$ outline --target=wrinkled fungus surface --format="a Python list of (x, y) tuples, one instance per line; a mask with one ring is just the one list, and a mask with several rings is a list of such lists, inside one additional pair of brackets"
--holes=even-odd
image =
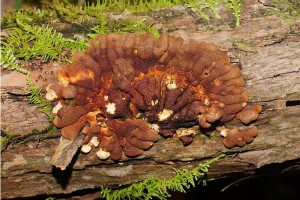
[[(165, 137), (177, 135), (185, 145), (192, 143), (195, 133), (192, 128), (196, 126), (206, 129), (217, 123), (227, 122), (236, 117), (246, 124), (256, 119), (262, 107), (252, 107), (246, 106), (248, 101), (248, 94), (244, 87), (245, 82), (240, 69), (230, 64), (230, 60), (226, 54), (218, 49), (216, 45), (204, 42), (188, 41), (163, 33), (157, 41), (151, 33), (137, 32), (122, 35), (114, 34), (100, 35), (91, 41), (88, 49), (84, 52), (76, 52), (70, 64), (65, 66), (58, 74), (58, 82), (48, 86), (46, 99), (58, 102), (52, 111), (55, 115), (54, 124), (61, 129), (62, 136), (68, 139), (75, 139), (80, 132), (86, 135), (82, 149), (85, 153), (89, 152), (91, 146), (98, 148), (97, 156), (101, 159), (108, 159), (119, 160), (123, 154), (130, 157), (140, 155), (151, 147), (158, 139), (158, 133)], [(229, 146), (243, 146), (234, 139)], [(189, 131), (179, 131), (185, 127)], [(252, 141), (253, 137), (245, 142), (248, 143)]]
[(257, 134), (258, 131), (256, 126), (253, 126), (253, 127), (243, 130), (239, 130), (236, 128), (232, 129), (232, 130), (225, 128), (221, 130), (221, 135), (225, 137), (223, 141), (224, 145), (228, 148), (231, 148), (235, 146), (239, 146), (241, 147), (248, 143), (252, 142), (255, 136), (256, 138)]

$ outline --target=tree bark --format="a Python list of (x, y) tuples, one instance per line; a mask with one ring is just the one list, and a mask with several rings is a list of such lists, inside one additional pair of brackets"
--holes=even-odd
[[(216, 133), (212, 133), (210, 138), (204, 135), (197, 135), (193, 143), (188, 146), (183, 146), (179, 140), (171, 138), (166, 139), (162, 138), (148, 151), (141, 156), (133, 159), (124, 158), (118, 163), (110, 161), (101, 161), (96, 157), (94, 152), (85, 155), (78, 152), (73, 159), (71, 165), (64, 172), (52, 166), (51, 159), (59, 142), (59, 137), (39, 141), (29, 141), (14, 147), (10, 145), (2, 154), (1, 166), (2, 170), (1, 179), (2, 199), (8, 199), (26, 197), (34, 197), (42, 195), (70, 194), (77, 191), (92, 189), (99, 189), (101, 185), (112, 186), (124, 185), (151, 177), (170, 178), (175, 175), (174, 168), (187, 169), (194, 167), (208, 159), (216, 156), (223, 152), (229, 154), (211, 166), (207, 175), (211, 178), (217, 178), (231, 176), (238, 173), (247, 174), (265, 168), (273, 164), (288, 163), (280, 168), (299, 170), (300, 148), (300, 35), (300, 22), (287, 23), (276, 16), (261, 17), (253, 7), (247, 8), (247, 3), (242, 14), (242, 25), (237, 28), (228, 29), (218, 25), (220, 30), (209, 30), (201, 24), (183, 7), (173, 8), (182, 11), (181, 16), (174, 16), (169, 19), (161, 19), (154, 14), (146, 17), (156, 22), (157, 27), (164, 31), (168, 31), (175, 35), (180, 35), (185, 39), (190, 39), (215, 43), (230, 56), (233, 63), (241, 66), (246, 82), (246, 87), (250, 96), (250, 103), (263, 104), (263, 110), (255, 124), (259, 130), (259, 134), (252, 143), (241, 148), (226, 149), (222, 143), (222, 137)], [(1, 130), (5, 133), (13, 133), (21, 136), (32, 134), (34, 129), (37, 135), (50, 125), (45, 115), (28, 100), (25, 80), (21, 79), (22, 75), (4, 71), (1, 78), (3, 82), (1, 89), (1, 115)], [(52, 78), (51, 72), (57, 69), (58, 63), (51, 62), (41, 66), (42, 71), (34, 72), (34, 77), (45, 77), (37, 80), (44, 87)], [(20, 77), (17, 81), (13, 81), (12, 77)], [(252, 11), (254, 17), (249, 15)], [(263, 8), (257, 1), (256, 4)], [(170, 31), (175, 27), (176, 31)]]

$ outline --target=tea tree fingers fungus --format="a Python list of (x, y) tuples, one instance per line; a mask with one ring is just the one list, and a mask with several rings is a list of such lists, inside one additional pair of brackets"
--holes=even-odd
[[(262, 106), (247, 106), (248, 94), (244, 87), (245, 82), (240, 69), (230, 64), (230, 60), (226, 54), (218, 49), (216, 45), (203, 42), (187, 41), (163, 33), (157, 41), (151, 33), (139, 32), (120, 35), (116, 34), (100, 35), (91, 41), (88, 49), (84, 52), (76, 52), (71, 63), (63, 68), (58, 74), (58, 83), (51, 84), (47, 89), (47, 100), (59, 102), (53, 109), (55, 115), (54, 124), (61, 129), (62, 137), (72, 140), (81, 133), (85, 135), (82, 147), (82, 152), (88, 153), (92, 147), (97, 148), (97, 156), (101, 159), (121, 160), (122, 156), (132, 157), (140, 155), (145, 151), (151, 148), (158, 139), (158, 133), (165, 137), (172, 136), (178, 136), (185, 146), (193, 141), (197, 127), (204, 129), (233, 120), (235, 118), (239, 119), (246, 125), (257, 118)], [(224, 145), (230, 148), (234, 146), (241, 146), (251, 142), (258, 132), (254, 126), (248, 130), (228, 129), (220, 131), (225, 138)]]
[(231, 148), (235, 146), (239, 146), (241, 147), (248, 143), (251, 143), (256, 136), (258, 131), (256, 126), (251, 126), (253, 127), (243, 130), (239, 130), (236, 128), (230, 130), (226, 128), (221, 129), (221, 135), (226, 138), (224, 138), (223, 143), (227, 148)]

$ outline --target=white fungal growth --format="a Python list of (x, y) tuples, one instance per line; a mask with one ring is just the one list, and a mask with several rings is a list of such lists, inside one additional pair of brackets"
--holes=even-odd
[(62, 105), (61, 101), (59, 101), (56, 106), (53, 107), (52, 112), (52, 113), (56, 115), (61, 108), (63, 107), (63, 103)]
[(210, 100), (207, 98), (205, 98), (204, 103), (206, 106), (210, 106), (211, 104)]
[(156, 131), (158, 132), (160, 127), (156, 124), (151, 124), (151, 128)]
[(163, 121), (170, 117), (173, 113), (173, 110), (165, 109), (161, 112), (159, 113), (158, 114), (159, 121)]
[(89, 144), (95, 147), (98, 147), (100, 143), (97, 137), (95, 136), (93, 136), (90, 141)]
[(222, 102), (220, 102), (216, 100), (213, 102), (218, 108), (224, 108), (225, 106), (226, 105)]
[(177, 87), (175, 80), (171, 77), (171, 76), (167, 76), (166, 81), (167, 88), (170, 90), (178, 88)]
[(219, 79), (215, 79), (214, 81), (214, 85), (218, 86), (222, 85), (223, 82)]
[(81, 148), (81, 152), (85, 153), (89, 153), (91, 150), (91, 145), (87, 144), (85, 146), (84, 144)]
[(186, 128), (180, 128), (176, 130), (176, 133), (178, 136), (179, 137), (190, 135), (195, 135), (198, 131), (199, 133), (199, 129), (196, 125), (196, 127)]
[(226, 137), (228, 134), (230, 130), (227, 128), (223, 128), (225, 129), (221, 129), (220, 134), (221, 136)]
[(108, 100), (108, 96), (106, 94), (104, 97), (105, 102), (106, 101)]
[(151, 100), (151, 105), (154, 106), (158, 104), (158, 99), (154, 100)]
[(57, 98), (58, 98), (57, 94), (56, 93), (53, 89), (49, 88), (53, 85), (51, 84), (47, 86), (46, 89), (47, 92), (45, 98), (50, 101), (52, 101), (56, 99)]
[(96, 152), (97, 157), (102, 160), (104, 160), (110, 157), (110, 152), (108, 152), (104, 150), (101, 148), (100, 147), (99, 151)]
[(109, 103), (106, 105), (107, 111), (106, 109), (107, 113), (111, 114), (115, 114), (116, 106), (116, 104), (114, 103)]
[(97, 137), (95, 136), (93, 136), (89, 142), (89, 143), (82, 146), (81, 148), (81, 152), (85, 153), (89, 153), (91, 151), (92, 147), (92, 146), (97, 147), (98, 147), (100, 143)]
[(58, 75), (58, 79), (59, 83), (65, 87), (67, 87), (68, 86), (70, 82), (69, 78), (63, 75), (59, 74)]

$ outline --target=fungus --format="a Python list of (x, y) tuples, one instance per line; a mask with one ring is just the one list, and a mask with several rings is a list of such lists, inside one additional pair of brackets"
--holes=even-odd
[(54, 84), (49, 84), (46, 88), (46, 93), (47, 91), (45, 98), (50, 101), (52, 101), (57, 100), (62, 98), (63, 88), (63, 86), (58, 83), (52, 83)]
[(193, 140), (196, 133), (199, 132), (199, 127), (195, 126), (194, 127), (188, 128), (180, 128), (176, 130), (176, 136), (178, 136), (181, 141), (185, 146), (191, 144)]
[(93, 136), (90, 140), (88, 144), (86, 144), (82, 145), (81, 150), (81, 152), (85, 153), (89, 153), (91, 151), (92, 147), (92, 146), (97, 147), (98, 147), (100, 143), (97, 137), (95, 136)]
[[(97, 156), (101, 159), (108, 159), (119, 160), (124, 155), (131, 157), (140, 155), (145, 151), (151, 148), (158, 139), (158, 134), (167, 137), (177, 135), (185, 146), (193, 141), (195, 131), (181, 131), (181, 127), (190, 130), (195, 126), (199, 129), (211, 128), (220, 123), (224, 123), (236, 118), (247, 124), (256, 119), (261, 110), (261, 106), (246, 106), (248, 101), (248, 94), (244, 87), (245, 82), (241, 71), (238, 67), (231, 65), (228, 56), (218, 49), (216, 45), (203, 42), (185, 41), (181, 38), (172, 36), (165, 33), (157, 40), (149, 33), (137, 32), (122, 35), (114, 34), (100, 35), (91, 41), (88, 49), (84, 52), (76, 52), (71, 63), (58, 72), (58, 82), (48, 86), (46, 96), (49, 101), (59, 101), (52, 111), (55, 115), (54, 124), (61, 129), (62, 136), (68, 139), (75, 139), (80, 132), (85, 135), (82, 150), (87, 153), (90, 149), (90, 140), (96, 136), (99, 141)], [(226, 146), (236, 145), (241, 146), (252, 141), (254, 127), (248, 130), (238, 131), (234, 129), (226, 134)], [(243, 138), (241, 143), (229, 142), (233, 138)]]
[(262, 110), (262, 106), (260, 105), (247, 105), (243, 110), (238, 113), (237, 112), (236, 118), (240, 120), (245, 124), (248, 124), (257, 119), (259, 114)]
[(232, 148), (236, 146), (242, 147), (243, 146), (246, 144), (251, 143), (253, 140), (257, 135), (258, 130), (256, 126), (253, 126), (250, 128), (242, 130), (238, 130), (237, 128), (230, 130), (227, 128), (223, 128), (221, 131), (221, 135), (224, 137), (223, 142), (224, 146), (225, 146), (228, 148)]
[(102, 156), (106, 159), (106, 156), (103, 155), (108, 155), (110, 153), (112, 160), (119, 160), (122, 156), (122, 150), (126, 156), (131, 157), (140, 155), (146, 150), (150, 149), (153, 145), (158, 139), (158, 136), (156, 131), (152, 129), (152, 126), (145, 121), (140, 119), (131, 120), (133, 119), (127, 119), (126, 121), (114, 120), (110, 120), (106, 121), (103, 125), (103, 129), (99, 135), (101, 141), (100, 148), (97, 155), (101, 159)]

